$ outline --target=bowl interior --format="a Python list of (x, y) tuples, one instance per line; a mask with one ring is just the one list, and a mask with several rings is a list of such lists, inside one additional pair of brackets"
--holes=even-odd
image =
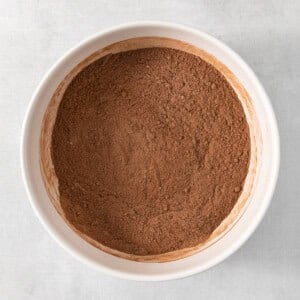
[[(74, 255), (92, 266), (111, 274), (130, 279), (149, 280), (161, 280), (182, 277), (204, 270), (224, 259), (238, 248), (251, 234), (263, 216), (270, 201), (277, 177), (279, 158), (279, 149), (277, 127), (271, 106), (263, 89), (253, 73), (237, 55), (215, 39), (205, 34), (182, 26), (156, 23), (143, 23), (145, 24), (123, 26), (111, 31), (100, 34), (84, 42), (66, 55), (49, 71), (36, 91), (27, 114), (22, 139), (22, 153), (23, 173), (28, 193), (36, 213), (49, 232), (60, 244)], [(39, 148), (40, 132), (44, 114), (50, 100), (58, 85), (72, 69), (87, 57), (98, 50), (122, 40), (146, 36), (170, 38), (186, 42), (206, 51), (221, 61), (229, 68), (242, 84), (250, 96), (261, 133), (259, 166), (256, 175), (254, 188), (249, 200), (249, 204), (246, 210), (234, 227), (215, 243), (193, 255), (179, 260), (162, 264), (134, 262), (110, 255), (100, 251), (83, 240), (69, 228), (58, 214), (50, 201), (42, 180), (39, 164)]]
[[(250, 200), (250, 196), (253, 191), (255, 182), (261, 148), (260, 130), (251, 100), (248, 94), (231, 71), (221, 62), (206, 52), (190, 44), (177, 40), (167, 38), (153, 37), (144, 37), (128, 39), (115, 43), (97, 51), (75, 66), (59, 85), (53, 95), (46, 110), (41, 131), (41, 151), (40, 160), (43, 179), (50, 198), (56, 209), (68, 225), (84, 239), (98, 248), (108, 253), (124, 258), (136, 261), (163, 262), (175, 260), (184, 258), (208, 247), (226, 234), (243, 214)], [(59, 105), (66, 89), (75, 76), (87, 66), (98, 59), (110, 54), (150, 47), (164, 47), (176, 49), (198, 56), (215, 67), (227, 80), (235, 90), (243, 106), (246, 115), (250, 130), (251, 150), (251, 156), (249, 164), (249, 170), (244, 185), (242, 193), (234, 207), (230, 213), (214, 231), (209, 238), (209, 239), (195, 246), (155, 255), (138, 255), (130, 254), (113, 249), (98, 242), (76, 229), (68, 220), (60, 204), (60, 195), (58, 187), (58, 180), (56, 176), (51, 153), (51, 137)]]

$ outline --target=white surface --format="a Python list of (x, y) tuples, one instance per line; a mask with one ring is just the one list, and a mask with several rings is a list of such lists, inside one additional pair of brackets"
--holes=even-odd
[[(202, 296), (208, 299), (297, 299), (300, 295), (300, 242), (299, 238), (300, 186), (299, 182), (300, 122), (299, 82), (300, 76), (300, 27), (299, 23), (300, 1), (157, 1), (88, 1), (55, 1), (0, 1), (0, 31), (1, 37), (0, 60), (0, 169), (0, 294), (2, 299), (151, 299), (157, 297), (164, 299), (178, 299), (183, 298), (198, 299)], [(20, 174), (19, 143), (21, 125), (31, 94), (45, 72), (64, 52), (87, 36), (103, 28), (123, 22), (142, 19), (157, 19), (184, 23), (211, 33), (226, 43), (239, 53), (257, 73), (269, 94), (278, 119), (282, 145), (281, 173), (273, 202), (265, 219), (253, 237), (233, 256), (220, 265), (206, 272), (186, 279), (161, 283), (135, 283), (111, 278), (91, 269), (76, 261), (55, 244), (38, 222), (27, 200)]]
[[(70, 51), (55, 64), (42, 80), (34, 94), (25, 118), (26, 120), (22, 134), (22, 170), (28, 195), (33, 207), (41, 221), (51, 235), (67, 250), (75, 257), (105, 273), (126, 279), (155, 281), (182, 278), (205, 270), (222, 261), (234, 252), (248, 239), (262, 219), (269, 205), (277, 179), (279, 163), (279, 146), (277, 126), (269, 100), (260, 84), (251, 70), (235, 53), (217, 40), (206, 34), (184, 26), (169, 23), (153, 22), (141, 22), (118, 26), (92, 36)], [(211, 241), (211, 246), (187, 258), (162, 264), (152, 263), (139, 263), (126, 260), (106, 254), (85, 242), (80, 238), (67, 226), (56, 212), (50, 201), (42, 180), (39, 165), (39, 142), (43, 116), (51, 98), (57, 87), (69, 72), (85, 58), (98, 50), (120, 41), (143, 36), (156, 36), (177, 39), (197, 46), (213, 55), (227, 66), (239, 79), (250, 95), (252, 102), (261, 130), (262, 145), (257, 142), (258, 161), (256, 177), (254, 187), (251, 193), (248, 207), (234, 227), (221, 238)], [(253, 184), (249, 179), (245, 181), (245, 186)], [(252, 162), (248, 168), (253, 169)]]

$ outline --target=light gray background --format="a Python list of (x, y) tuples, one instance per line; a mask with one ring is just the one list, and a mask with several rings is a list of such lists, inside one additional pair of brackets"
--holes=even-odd
[[(153, 0), (147, 1), (101, 0), (36, 1), (30, 0), (10, 1), (0, 0), (0, 299), (190, 299), (300, 299), (300, 293), (300, 174), (299, 170), (300, 136), (300, 1), (261, 1), (215, 1)], [(260, 227), (250, 239), (238, 252), (221, 264), (203, 273), (185, 279), (168, 282), (154, 283), (131, 282), (112, 278), (91, 269), (72, 258), (51, 239), (35, 216), (28, 202), (21, 177), (19, 156), (21, 124), (32, 93), (43, 75), (52, 64), (71, 47), (95, 32), (123, 22), (146, 19), (172, 21), (190, 25), (210, 33), (226, 43), (242, 56), (254, 70), (264, 85), (270, 97), (278, 120), (281, 139), (281, 168), (278, 185), (270, 208)]]

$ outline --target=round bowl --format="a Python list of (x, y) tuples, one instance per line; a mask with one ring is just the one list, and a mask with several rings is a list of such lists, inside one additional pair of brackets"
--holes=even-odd
[[(239, 56), (222, 43), (205, 33), (181, 25), (157, 22), (140, 22), (120, 26), (97, 34), (81, 43), (66, 54), (52, 67), (44, 77), (33, 96), (26, 114), (22, 135), (21, 159), (23, 176), (27, 192), (33, 208), (42, 223), (54, 239), (72, 255), (91, 266), (109, 274), (128, 279), (139, 280), (166, 280), (184, 277), (203, 271), (219, 263), (238, 249), (249, 237), (258, 225), (265, 213), (271, 200), (278, 174), (279, 164), (279, 137), (275, 117), (269, 100), (263, 88), (252, 71)], [(242, 214), (228, 231), (208, 246), (190, 256), (174, 261), (160, 263), (131, 261), (105, 253), (85, 241), (70, 228), (57, 212), (50, 199), (44, 184), (40, 167), (40, 138), (44, 115), (52, 96), (59, 85), (74, 67), (92, 54), (103, 48), (121, 41), (144, 37), (157, 37), (178, 40), (203, 50), (227, 67), (245, 90), (249, 97), (259, 130), (259, 154), (257, 158), (254, 183), (245, 209)]]

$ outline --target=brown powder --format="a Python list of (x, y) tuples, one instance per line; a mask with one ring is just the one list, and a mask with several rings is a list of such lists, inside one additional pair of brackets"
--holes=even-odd
[(215, 68), (198, 57), (181, 51), (167, 48), (148, 48), (106, 56), (89, 65), (75, 77), (66, 90), (59, 108), (52, 136), (51, 153), (56, 174), (59, 181), (60, 201), (66, 217), (77, 229), (99, 242), (114, 249), (137, 255), (158, 254), (194, 246), (206, 240), (233, 208), (242, 190), (250, 158), (250, 143), (249, 130), (242, 106), (235, 92), (223, 76)]

